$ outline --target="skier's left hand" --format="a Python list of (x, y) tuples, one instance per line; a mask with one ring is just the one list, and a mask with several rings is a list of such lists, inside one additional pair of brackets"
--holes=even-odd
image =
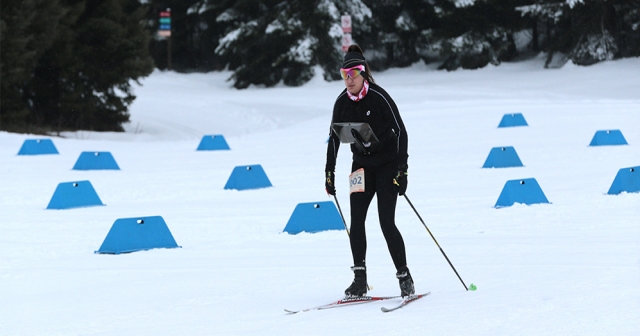
[(403, 196), (405, 194), (407, 187), (408, 180), (407, 179), (408, 174), (406, 170), (406, 167), (405, 169), (399, 168), (398, 172), (396, 176), (394, 179), (393, 183), (398, 186), (398, 194), (399, 196)]

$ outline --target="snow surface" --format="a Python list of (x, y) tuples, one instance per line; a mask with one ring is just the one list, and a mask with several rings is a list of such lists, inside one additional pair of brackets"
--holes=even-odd
[[(409, 197), (465, 282), (477, 285), (477, 292), (466, 291), (413, 211), (403, 199), (399, 200), (396, 221), (404, 237), (410, 267), (419, 292), (432, 291), (430, 296), (395, 312), (383, 314), (379, 307), (392, 305), (389, 301), (288, 316), (282, 310), (307, 308), (337, 300), (352, 280), (350, 250), (345, 230), (293, 235), (281, 233), (297, 203), (333, 200), (324, 192), (323, 175), (328, 131), (333, 101), (344, 86), (341, 82), (326, 83), (320, 75), (303, 87), (250, 88), (236, 91), (227, 80), (231, 73), (187, 74), (156, 72), (141, 82), (125, 133), (73, 132), (53, 139), (61, 155), (16, 156), (23, 141), (38, 136), (0, 132), (0, 335), (456, 335), (637, 335), (640, 328), (640, 193), (605, 195), (620, 167), (640, 166), (640, 59), (628, 59), (583, 67), (569, 65), (557, 70), (543, 70), (541, 59), (472, 71), (441, 72), (424, 65), (373, 74), (398, 104), (409, 134)], [(94, 255), (116, 218), (162, 215), (181, 249), (161, 249), (118, 255)], [(373, 201), (368, 222), (368, 273), (373, 295), (398, 295), (396, 274), (377, 222), (376, 207)], [(106, 206), (64, 210), (45, 210), (57, 183), (89, 179)], [(535, 177), (551, 203), (493, 209), (506, 180)], [(234, 166), (261, 163), (274, 187), (247, 191), (231, 191), (222, 189)], [(81, 151), (111, 151), (122, 171), (71, 171)], [(491, 147), (515, 146), (525, 168), (480, 169)], [(336, 174), (344, 181), (338, 187), (338, 199), (348, 219), (347, 177), (352, 159), (347, 146), (341, 147)], [(596, 130), (621, 129), (629, 146), (588, 147)], [(231, 151), (197, 152), (195, 148), (204, 134), (224, 134)], [(523, 112), (529, 127), (497, 128), (503, 113)]]

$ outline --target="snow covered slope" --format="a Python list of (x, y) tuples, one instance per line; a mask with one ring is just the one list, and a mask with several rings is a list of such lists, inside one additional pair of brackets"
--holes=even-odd
[[(226, 80), (230, 73), (182, 74), (156, 72), (142, 82), (125, 133), (73, 132), (53, 140), (61, 155), (16, 156), (23, 141), (35, 136), (0, 132), (0, 334), (5, 335), (395, 335), (636, 335), (640, 327), (640, 193), (605, 195), (620, 168), (640, 165), (640, 59), (628, 59), (585, 67), (570, 66), (544, 71), (539, 60), (469, 71), (440, 72), (423, 65), (374, 73), (374, 79), (394, 97), (409, 132), (409, 185), (407, 194), (464, 280), (476, 284), (479, 290), (467, 293), (406, 201), (399, 200), (396, 222), (404, 235), (409, 265), (419, 292), (432, 291), (430, 296), (393, 313), (379, 312), (385, 302), (286, 316), (283, 309), (300, 309), (335, 301), (352, 280), (350, 251), (345, 231), (290, 235), (282, 232), (297, 203), (332, 200), (324, 192), (323, 171), (332, 105), (344, 85), (317, 78), (303, 87), (250, 88), (238, 92)], [(94, 255), (116, 218), (162, 215), (181, 249), (159, 249), (120, 255)], [(378, 225), (374, 201), (367, 222), (370, 295), (386, 296), (399, 294), (395, 271)], [(58, 182), (90, 180), (105, 206), (65, 210), (45, 210)], [(551, 204), (492, 208), (507, 180), (535, 177)], [(274, 187), (240, 192), (222, 189), (234, 166), (261, 163)], [(111, 151), (121, 171), (71, 171), (81, 151)], [(515, 146), (524, 168), (480, 169), (491, 147)], [(342, 146), (338, 160), (338, 198), (345, 216), (349, 217), (347, 182), (351, 159), (347, 146)], [(588, 147), (596, 130), (621, 129), (629, 146)], [(200, 152), (194, 151), (204, 134), (224, 134), (232, 151)], [(529, 127), (496, 128), (504, 113), (523, 112)]]

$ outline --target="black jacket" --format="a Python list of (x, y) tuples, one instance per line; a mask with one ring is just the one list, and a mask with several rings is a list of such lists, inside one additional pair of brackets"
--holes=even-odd
[[(369, 83), (369, 90), (364, 98), (357, 102), (352, 101), (347, 95), (346, 88), (338, 97), (333, 108), (332, 124), (336, 122), (368, 122), (380, 143), (370, 149), (370, 153), (364, 153), (352, 144), (351, 149), (354, 161), (364, 166), (377, 167), (395, 160), (399, 166), (406, 170), (408, 155), (407, 151), (408, 141), (406, 130), (395, 103), (386, 91), (374, 83)], [(338, 136), (330, 128), (330, 136), (327, 151), (327, 158), (325, 171), (335, 171), (336, 160), (340, 144)]]

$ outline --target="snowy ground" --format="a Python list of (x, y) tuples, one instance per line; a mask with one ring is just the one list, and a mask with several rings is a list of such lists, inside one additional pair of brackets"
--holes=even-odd
[[(67, 132), (64, 138), (52, 138), (61, 155), (16, 156), (22, 142), (33, 135), (0, 133), (0, 335), (356, 335), (637, 335), (640, 321), (640, 193), (605, 195), (620, 168), (640, 165), (640, 58), (582, 67), (569, 65), (557, 70), (542, 70), (542, 59), (473, 71), (440, 72), (423, 65), (373, 75), (397, 102), (409, 133), (409, 197), (466, 283), (478, 285), (476, 292), (466, 292), (421, 223), (404, 200), (399, 201), (396, 221), (405, 239), (409, 264), (418, 292), (431, 291), (432, 295), (401, 310), (385, 314), (378, 309), (391, 303), (378, 303), (286, 316), (283, 309), (301, 309), (337, 300), (352, 280), (350, 251), (345, 231), (292, 235), (281, 233), (297, 203), (331, 200), (324, 191), (323, 172), (332, 102), (344, 86), (316, 79), (302, 87), (231, 89), (227, 73), (196, 74), (154, 73), (139, 86), (126, 133)], [(116, 218), (162, 215), (181, 249), (159, 249), (120, 255), (94, 255)], [(397, 295), (399, 291), (394, 269), (379, 228), (374, 201), (367, 226), (369, 280), (375, 296)], [(66, 210), (45, 210), (57, 183), (89, 179), (106, 206)], [(493, 208), (506, 180), (535, 177), (552, 204)], [(274, 187), (241, 192), (222, 189), (234, 166), (261, 163)], [(71, 171), (81, 151), (111, 151), (122, 171)], [(526, 167), (501, 169), (480, 169), (491, 147), (514, 146)], [(347, 177), (351, 159), (347, 146), (343, 146), (338, 160), (338, 198), (348, 219)], [(621, 129), (629, 146), (588, 147), (596, 130)], [(198, 152), (194, 150), (204, 134), (224, 134), (232, 151)], [(503, 113), (522, 112), (530, 126), (506, 129), (496, 128)]]

